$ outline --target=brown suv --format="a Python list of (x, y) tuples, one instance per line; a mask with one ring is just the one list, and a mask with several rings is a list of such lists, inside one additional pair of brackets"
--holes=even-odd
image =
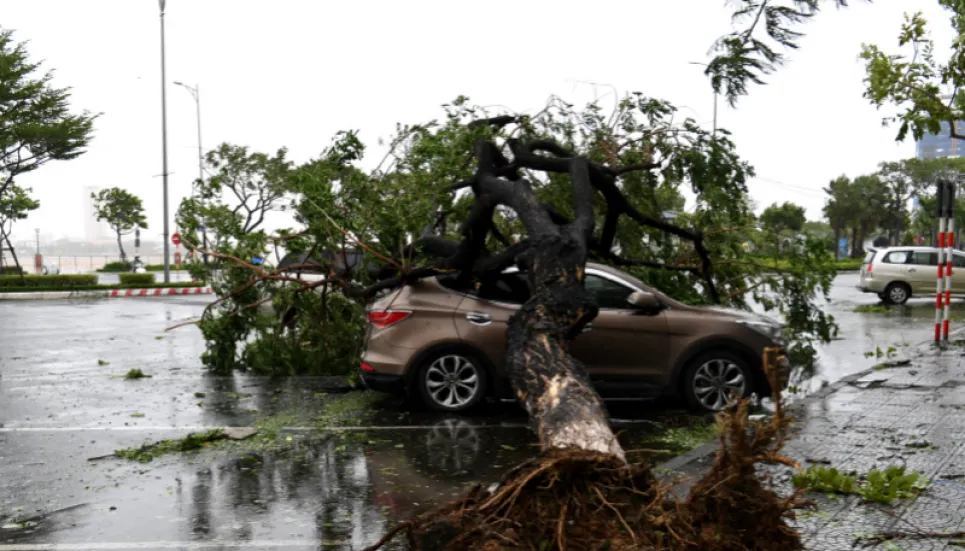
[[(762, 349), (781, 345), (782, 326), (775, 320), (743, 311), (713, 307), (695, 307), (679, 303), (621, 271), (591, 262), (587, 264), (585, 286), (600, 306), (599, 315), (572, 344), (571, 353), (584, 363), (595, 387), (604, 398), (640, 398), (682, 394), (692, 408), (705, 411), (720, 410), (734, 392), (768, 394), (768, 385), (761, 368)], [(419, 398), (435, 410), (460, 411), (477, 405), (488, 395), (500, 398), (513, 398), (504, 362), (506, 321), (530, 295), (525, 274), (511, 268), (490, 284), (471, 290), (457, 289), (454, 277), (430, 278), (394, 291), (370, 305), (361, 367), (364, 383), (373, 390), (400, 393)], [(788, 379), (786, 370), (781, 379), (785, 385)]]

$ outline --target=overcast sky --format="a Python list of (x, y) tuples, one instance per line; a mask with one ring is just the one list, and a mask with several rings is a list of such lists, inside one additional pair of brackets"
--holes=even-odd
[[(441, 115), (438, 106), (463, 93), (482, 105), (505, 105), (520, 111), (539, 109), (551, 93), (579, 102), (615, 88), (670, 100), (710, 128), (714, 98), (701, 68), (687, 62), (707, 60), (708, 46), (731, 27), (724, 0), (528, 1), (453, 2), (449, 1), (167, 0), (167, 80), (201, 85), (203, 141), (207, 148), (226, 141), (269, 152), (286, 145), (294, 161), (305, 161), (318, 153), (339, 129), (358, 129), (368, 144), (390, 134), (396, 122), (419, 122)], [(160, 236), (162, 215), (159, 17), (156, 0), (35, 0), (3, 3), (3, 26), (16, 30), (16, 39), (29, 41), (30, 54), (55, 72), (55, 85), (73, 87), (72, 105), (100, 114), (88, 153), (75, 160), (48, 165), (18, 180), (31, 188), (43, 206), (14, 230), (20, 238), (31, 238), (34, 227), (49, 235), (82, 237), (84, 229), (84, 187), (124, 187), (145, 199), (152, 235)], [(914, 143), (895, 144), (893, 128), (881, 128), (881, 115), (862, 98), (864, 69), (857, 57), (862, 41), (894, 50), (904, 11), (924, 10), (942, 45), (950, 34), (946, 17), (935, 0), (877, 0), (873, 5), (857, 2), (844, 11), (831, 9), (806, 26), (807, 37), (786, 66), (732, 110), (721, 103), (717, 124), (732, 131), (740, 153), (756, 167), (759, 177), (750, 184), (753, 197), (761, 206), (788, 199), (806, 207), (810, 218), (819, 219), (824, 200), (821, 188), (836, 175), (870, 173), (879, 162), (914, 156)], [(171, 216), (197, 174), (195, 104), (187, 90), (168, 85), (168, 119)]]

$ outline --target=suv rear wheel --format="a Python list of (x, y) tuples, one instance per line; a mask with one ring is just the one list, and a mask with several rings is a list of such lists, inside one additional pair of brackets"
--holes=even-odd
[(884, 301), (890, 304), (900, 305), (905, 303), (911, 297), (910, 289), (907, 284), (899, 282), (895, 282), (889, 284), (886, 288), (884, 294)]
[(434, 354), (425, 360), (417, 375), (418, 390), (425, 404), (435, 410), (454, 412), (465, 411), (477, 406), (485, 397), (487, 380), (486, 373), (479, 360), (463, 351), (443, 351)]
[(683, 393), (689, 407), (694, 410), (702, 412), (717, 412), (733, 401), (735, 395), (746, 399), (752, 392), (754, 379), (748, 362), (736, 354), (723, 350), (714, 350), (701, 355), (693, 360), (684, 372)]

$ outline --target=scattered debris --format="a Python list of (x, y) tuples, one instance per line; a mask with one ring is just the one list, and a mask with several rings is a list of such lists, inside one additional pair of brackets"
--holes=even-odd
[(116, 450), (113, 455), (117, 457), (142, 462), (150, 462), (156, 457), (166, 454), (198, 450), (216, 441), (229, 438), (223, 429), (216, 429), (201, 433), (191, 433), (181, 439), (164, 440), (134, 448)]
[(126, 373), (123, 377), (124, 379), (133, 380), (144, 378), (149, 378), (153, 376), (147, 375), (138, 368), (133, 368)]
[(258, 433), (258, 429), (249, 427), (230, 427), (222, 430), (226, 438), (233, 440), (245, 440), (253, 436)]
[(135, 412), (129, 415), (132, 417), (137, 418), (141, 418), (145, 417), (145, 414), (140, 412)]
[(206, 393), (202, 392), (195, 392), (194, 395), (195, 398), (204, 398), (206, 397)]
[(98, 366), (105, 366), (110, 365), (110, 362), (102, 359), (98, 359), (97, 362), (98, 362)]

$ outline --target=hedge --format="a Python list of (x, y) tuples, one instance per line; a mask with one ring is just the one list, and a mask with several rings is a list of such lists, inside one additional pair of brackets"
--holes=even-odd
[(108, 284), (92, 285), (66, 286), (16, 286), (4, 287), (0, 286), (0, 292), (43, 292), (66, 291), (87, 291), (110, 290), (140, 289), (145, 288), (151, 289), (156, 288), (196, 288), (205, 286), (200, 282), (177, 282), (173, 283), (161, 283), (138, 285), (112, 285)]
[(64, 287), (71, 288), (81, 286), (96, 286), (98, 279), (96, 275), (84, 274), (60, 274), (58, 275), (6, 275), (0, 276), (0, 288), (17, 287), (40, 287), (44, 288), (55, 287)]
[(155, 283), (155, 275), (148, 273), (119, 273), (119, 280), (121, 285), (150, 285)]
[(111, 273), (116, 272), (129, 272), (132, 270), (132, 266), (131, 262), (125, 261), (115, 261), (106, 263), (103, 268), (96, 270), (99, 272), (107, 272)]
[(5, 275), (19, 275), (23, 273), (23, 268), (19, 266), (4, 266), (0, 268), (0, 276)]

